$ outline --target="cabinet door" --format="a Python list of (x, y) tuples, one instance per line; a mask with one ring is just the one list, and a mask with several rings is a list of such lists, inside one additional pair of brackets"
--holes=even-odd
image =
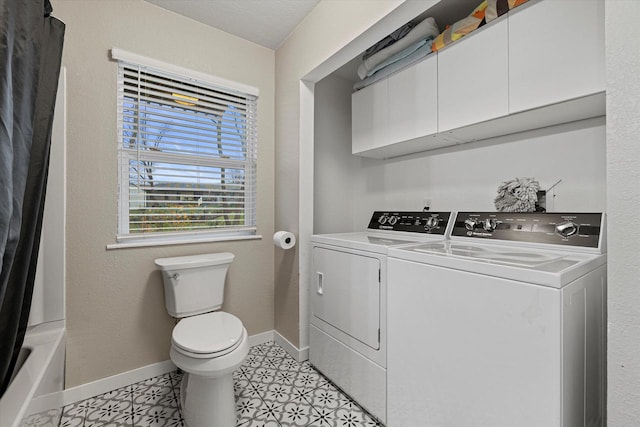
[(388, 143), (391, 144), (437, 133), (437, 55), (433, 54), (421, 62), (389, 77), (389, 112)]
[(369, 150), (384, 145), (387, 139), (388, 115), (388, 79), (384, 79), (374, 84), (364, 88), (356, 92), (352, 95), (352, 153), (354, 154)]
[(366, 345), (374, 349), (380, 349), (380, 280), (381, 268), (379, 259), (362, 255), (317, 247), (313, 251), (313, 287), (311, 291), (311, 302), (312, 316), (356, 339)]
[(499, 19), (468, 35), (438, 53), (438, 130), (441, 132), (508, 115), (508, 20), (500, 17)]
[(536, 3), (521, 6), (523, 10), (515, 9), (509, 15), (509, 32), (510, 108), (511, 112), (517, 112), (562, 101), (605, 91), (604, 19), (604, 1), (600, 0), (563, 1), (543, 0)]

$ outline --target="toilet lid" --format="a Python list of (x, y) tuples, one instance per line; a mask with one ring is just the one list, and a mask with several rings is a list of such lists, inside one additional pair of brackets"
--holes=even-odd
[(241, 321), (236, 317), (231, 314), (223, 312), (214, 312), (186, 318), (180, 321), (174, 328), (172, 334), (172, 341), (178, 347), (189, 352), (203, 354), (218, 353), (228, 349), (238, 344), (242, 337), (243, 333), (243, 326)]

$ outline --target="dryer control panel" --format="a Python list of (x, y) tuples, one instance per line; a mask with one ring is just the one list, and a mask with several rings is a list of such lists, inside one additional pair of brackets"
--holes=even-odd
[(572, 246), (594, 248), (598, 248), (600, 244), (603, 224), (603, 213), (542, 213), (536, 212), (528, 213), (484, 212), (458, 212), (452, 231), (452, 236), (497, 240), (517, 241), (531, 243), (559, 244), (565, 246)]
[(447, 226), (451, 217), (451, 212), (410, 211), (375, 211), (373, 214), (367, 229), (374, 230), (399, 231), (420, 233), (438, 235), (444, 235), (447, 229)]

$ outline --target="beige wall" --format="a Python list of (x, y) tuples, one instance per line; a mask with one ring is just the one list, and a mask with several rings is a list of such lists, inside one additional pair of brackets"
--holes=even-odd
[[(312, 164), (300, 164), (300, 80), (401, 4), (404, 0), (322, 0), (311, 12), (288, 39), (276, 52), (276, 228), (290, 230), (297, 234), (300, 230), (300, 216), (307, 216), (312, 221), (313, 205), (300, 206), (299, 191), (300, 168), (312, 168)], [(300, 345), (299, 314), (299, 247), (296, 251), (276, 252), (275, 324), (276, 330), (296, 345)]]
[[(63, 61), (68, 76), (67, 205), (67, 347), (66, 386), (70, 387), (154, 363), (167, 360), (173, 321), (165, 311), (161, 277), (153, 263), (154, 258), (210, 252), (230, 251), (236, 254), (236, 261), (230, 266), (223, 309), (239, 316), (250, 335), (274, 329), (274, 248), (271, 242), (274, 220), (274, 52), (270, 50), (138, 0), (116, 1), (92, 0), (56, 0), (53, 14), (67, 24)], [(258, 233), (264, 236), (262, 240), (111, 250), (106, 250), (106, 245), (115, 242), (117, 201), (116, 82), (117, 64), (109, 59), (109, 50), (114, 47), (259, 88)]]

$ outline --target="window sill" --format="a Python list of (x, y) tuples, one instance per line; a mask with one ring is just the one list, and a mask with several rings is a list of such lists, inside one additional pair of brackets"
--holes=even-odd
[(262, 240), (262, 235), (252, 235), (220, 236), (203, 236), (199, 237), (169, 238), (150, 238), (124, 242), (115, 243), (106, 245), (107, 250), (147, 247), (159, 246), (176, 245), (229, 241), (252, 240)]

